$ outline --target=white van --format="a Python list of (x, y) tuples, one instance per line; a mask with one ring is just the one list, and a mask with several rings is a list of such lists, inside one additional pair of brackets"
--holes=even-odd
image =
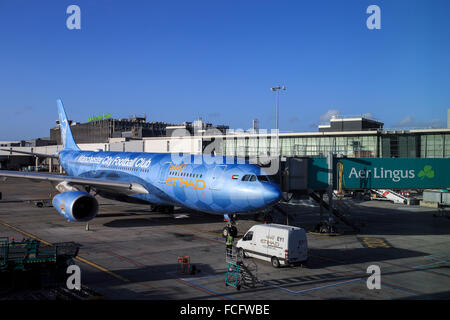
[(308, 250), (306, 234), (303, 228), (276, 224), (262, 224), (251, 227), (246, 233), (243, 238), (237, 242), (236, 247), (242, 252), (244, 256), (254, 257), (271, 262), (274, 267), (278, 267), (281, 265), (287, 265), (293, 263), (305, 262), (308, 257)]

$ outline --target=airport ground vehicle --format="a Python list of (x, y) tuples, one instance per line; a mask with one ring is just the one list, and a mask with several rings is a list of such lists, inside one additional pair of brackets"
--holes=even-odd
[(246, 257), (253, 257), (271, 262), (273, 267), (278, 267), (281, 265), (287, 265), (306, 261), (308, 257), (308, 250), (306, 234), (305, 230), (298, 227), (275, 224), (262, 224), (251, 227), (244, 236), (244, 237), (237, 242), (236, 246), (242, 253)]

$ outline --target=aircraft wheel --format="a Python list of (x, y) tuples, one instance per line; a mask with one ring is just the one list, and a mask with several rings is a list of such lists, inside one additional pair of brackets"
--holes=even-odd
[(228, 236), (230, 233), (229, 227), (227, 226), (223, 228), (222, 235), (224, 238), (228, 237)]

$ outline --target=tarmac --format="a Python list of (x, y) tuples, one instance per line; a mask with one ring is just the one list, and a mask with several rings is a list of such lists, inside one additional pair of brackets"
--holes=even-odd
[[(436, 209), (394, 204), (387, 201), (368, 201), (344, 200), (348, 210), (346, 218), (361, 227), (359, 233), (342, 223), (337, 224), (338, 235), (323, 235), (312, 232), (319, 221), (319, 207), (309, 199), (283, 206), (290, 216), (275, 215), (272, 222), (299, 226), (308, 231), (309, 258), (306, 265), (274, 269), (269, 262), (248, 258), (243, 261), (256, 267), (255, 274), (259, 282), (253, 287), (244, 287), (239, 290), (225, 284), (227, 265), (225, 261), (225, 239), (220, 235), (225, 224), (222, 217), (177, 208), (173, 214), (150, 212), (149, 206), (116, 202), (98, 197), (100, 208), (98, 216), (90, 222), (88, 231), (85, 223), (67, 222), (52, 206), (36, 207), (31, 200), (48, 198), (55, 191), (49, 183), (28, 181), (23, 179), (12, 179), (0, 183), (0, 190), (3, 196), (0, 202), (0, 237), (35, 238), (47, 243), (73, 241), (82, 245), (75, 262), (81, 269), (81, 283), (107, 299), (207, 300), (212, 299), (239, 300), (362, 299), (370, 300), (389, 299), (450, 299), (450, 218), (435, 215)], [(369, 289), (366, 282), (371, 274), (367, 270), (370, 265), (379, 266), (381, 273), (381, 289)], [(262, 223), (253, 215), (241, 217), (237, 222), (240, 238), (252, 225)], [(177, 261), (180, 256), (189, 256), (191, 267), (195, 266), (195, 274), (180, 274)]]

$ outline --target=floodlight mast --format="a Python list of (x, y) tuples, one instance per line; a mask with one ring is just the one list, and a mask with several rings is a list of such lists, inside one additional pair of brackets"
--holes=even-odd
[(279, 86), (273, 87), (269, 90), (274, 91), (276, 91), (276, 129), (277, 139), (276, 150), (277, 156), (280, 155), (279, 144), (279, 91), (282, 90), (286, 91), (286, 87), (285, 86), (281, 86), (277, 85)]

